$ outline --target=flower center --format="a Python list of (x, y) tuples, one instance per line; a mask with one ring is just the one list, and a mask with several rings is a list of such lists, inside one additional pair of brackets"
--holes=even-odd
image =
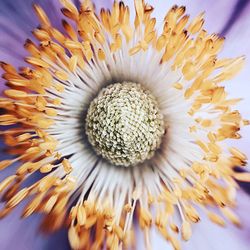
[(165, 131), (163, 117), (160, 111), (155, 97), (147, 90), (143, 88), (141, 84), (127, 82), (111, 84), (107, 87), (102, 89), (97, 97), (91, 103), (89, 107), (86, 119), (86, 133), (90, 142), (97, 154), (101, 156), (115, 165), (122, 166), (132, 166), (151, 158), (160, 145), (162, 137)]

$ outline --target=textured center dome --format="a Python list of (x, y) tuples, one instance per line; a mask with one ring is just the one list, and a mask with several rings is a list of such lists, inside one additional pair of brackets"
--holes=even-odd
[(151, 158), (160, 145), (162, 137), (165, 131), (163, 116), (161, 114), (155, 97), (140, 84), (127, 82), (116, 83), (102, 89), (97, 97), (91, 103), (89, 107), (86, 119), (86, 132), (89, 141), (98, 155), (100, 155), (114, 165), (123, 166), (133, 166)]

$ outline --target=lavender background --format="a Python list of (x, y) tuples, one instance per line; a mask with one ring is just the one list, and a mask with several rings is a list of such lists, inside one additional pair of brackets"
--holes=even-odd
[[(205, 10), (206, 12), (206, 22), (205, 27), (210, 32), (215, 32), (219, 33), (227, 38), (225, 48), (221, 55), (225, 57), (230, 57), (242, 55), (247, 55), (247, 60), (245, 69), (235, 79), (226, 83), (230, 96), (241, 97), (245, 98), (238, 106), (244, 116), (249, 119), (250, 115), (250, 47), (249, 43), (250, 39), (250, 0), (188, 0), (148, 0), (148, 2), (155, 6), (154, 16), (159, 20), (163, 20), (166, 11), (174, 4), (185, 5), (189, 14), (194, 16)], [(24, 64), (22, 60), (26, 53), (22, 45), (27, 37), (32, 37), (31, 31), (39, 24), (31, 6), (33, 2), (39, 3), (47, 12), (54, 25), (61, 28), (61, 16), (59, 0), (0, 0), (0, 61), (5, 61), (18, 67)], [(40, 217), (36, 215), (24, 220), (20, 220), (19, 217), (22, 206), (20, 206), (8, 217), (0, 221), (0, 250), (64, 250), (69, 249), (66, 230), (62, 230), (54, 235), (46, 236), (39, 233), (38, 229), (39, 227)], [(228, 225), (227, 229), (221, 229), (213, 225), (203, 216), (201, 223), (194, 228), (194, 234), (191, 240), (182, 246), (184, 250), (215, 250), (219, 249), (238, 250), (248, 250), (250, 242), (250, 220), (248, 211), (250, 207), (250, 198), (244, 191), (240, 191), (238, 197), (238, 213), (243, 221), (244, 228), (240, 230)], [(242, 130), (243, 139), (233, 144), (244, 151), (250, 158), (250, 129), (247, 127)], [(167, 243), (153, 231), (153, 249), (161, 250), (171, 249)], [(97, 9), (110, 6), (112, 0), (96, 0), (95, 2)], [(143, 238), (140, 234), (137, 239), (138, 249), (143, 249)], [(8, 174), (9, 170), (0, 173), (0, 180), (4, 178)], [(250, 184), (243, 184), (243, 188), (250, 193)], [(4, 88), (4, 82), (0, 77), (0, 89)], [(128, 0), (124, 2), (133, 6), (133, 0)], [(78, 0), (74, 0), (75, 4), (79, 4)], [(5, 156), (0, 152), (1, 159)]]

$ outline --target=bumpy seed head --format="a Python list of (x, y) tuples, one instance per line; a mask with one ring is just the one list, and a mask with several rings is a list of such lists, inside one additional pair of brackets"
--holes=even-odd
[(92, 145), (96, 153), (100, 155), (115, 165), (122, 166), (132, 166), (151, 158), (160, 145), (162, 137), (165, 131), (163, 117), (160, 113), (156, 99), (150, 92), (146, 90), (139, 84), (128, 82), (123, 82), (110, 85), (102, 90), (96, 98), (91, 103), (89, 107), (86, 119), (86, 131), (89, 141)]

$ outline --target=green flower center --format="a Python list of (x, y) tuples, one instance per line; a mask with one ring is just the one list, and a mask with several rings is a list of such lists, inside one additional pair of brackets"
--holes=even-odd
[(89, 107), (86, 119), (86, 132), (89, 141), (98, 155), (100, 155), (113, 164), (119, 166), (133, 166), (151, 158), (160, 145), (162, 137), (165, 131), (163, 116), (160, 112), (156, 99), (149, 91), (144, 88), (140, 84), (127, 82), (116, 83), (102, 89), (97, 97), (91, 103)]

